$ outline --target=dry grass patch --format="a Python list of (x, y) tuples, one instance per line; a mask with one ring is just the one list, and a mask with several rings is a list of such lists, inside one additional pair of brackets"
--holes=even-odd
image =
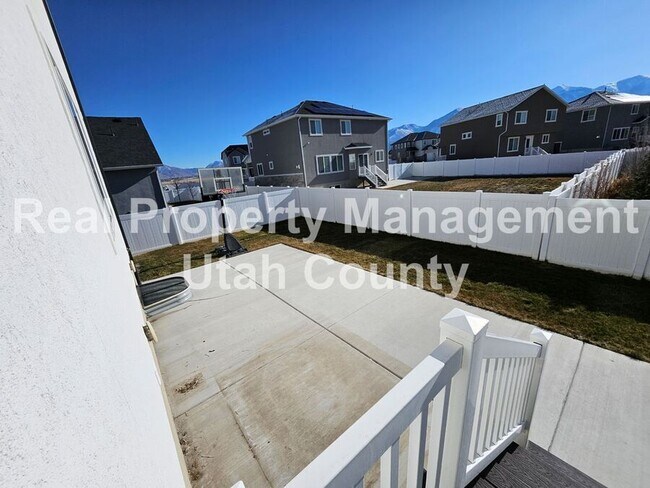
[(412, 183), (391, 188), (397, 190), (406, 190), (411, 189), (415, 191), (443, 191), (466, 192), (481, 190), (486, 192), (501, 193), (517, 193), (540, 194), (547, 191), (551, 191), (556, 188), (565, 181), (569, 180), (572, 176), (517, 177), (469, 178), (440, 178)]

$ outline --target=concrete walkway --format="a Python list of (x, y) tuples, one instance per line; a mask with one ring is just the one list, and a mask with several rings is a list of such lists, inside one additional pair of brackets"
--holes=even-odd
[[(305, 271), (310, 254), (281, 244), (186, 272), (186, 277), (197, 284), (209, 276), (212, 282), (202, 290), (193, 285), (193, 300), (153, 322), (159, 338), (156, 350), (180, 436), (197, 486), (229, 486), (242, 479), (247, 487), (284, 485), (313, 459), (439, 344), (439, 320), (455, 306), (489, 319), (491, 334), (528, 339), (532, 326), (412, 287), (401, 288), (396, 282), (329, 260), (315, 263), (312, 274), (318, 284), (333, 278), (330, 288), (318, 291), (307, 285)], [(644, 414), (650, 391), (650, 365), (555, 334), (551, 342), (529, 439), (607, 486), (643, 487), (650, 471), (644, 457), (650, 444), (650, 429)], [(342, 271), (350, 281), (362, 276), (366, 281), (356, 290), (346, 290), (339, 281)], [(285, 286), (280, 285), (277, 270), (264, 271), (265, 261), (285, 267)], [(235, 283), (248, 285), (250, 289), (225, 289)], [(387, 288), (374, 289), (370, 279)]]

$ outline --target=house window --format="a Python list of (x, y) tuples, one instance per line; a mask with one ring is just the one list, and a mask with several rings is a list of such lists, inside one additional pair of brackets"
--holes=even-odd
[(340, 123), (340, 131), (341, 135), (350, 135), (352, 134), (351, 125), (351, 121), (349, 120), (341, 120)]
[(546, 111), (545, 122), (549, 123), (550, 122), (556, 122), (557, 120), (558, 109), (547, 109)]
[(542, 137), (541, 143), (544, 144), (548, 144), (550, 141), (550, 134), (543, 134)]
[(449, 155), (455, 155), (456, 153), (456, 144), (450, 144), (449, 147)]
[(252, 136), (248, 136), (248, 141), (249, 149), (253, 150), (253, 145)]
[(309, 132), (310, 136), (320, 136), (323, 134), (322, 129), (322, 124), (321, 119), (309, 119)]
[(376, 150), (375, 153), (375, 162), (384, 162), (384, 156), (385, 158), (384, 150)]
[(318, 174), (328, 174), (341, 172), (345, 171), (344, 170), (343, 154), (334, 154), (332, 155), (322, 155), (316, 156), (317, 170)]
[(496, 118), (495, 127), (501, 127), (503, 124), (503, 113), (498, 113), (497, 115), (496, 113)]
[(239, 156), (233, 156), (233, 164), (238, 165), (242, 164), (241, 163), (241, 157)]
[(466, 132), (462, 133), (462, 140), (467, 140), (472, 138), (472, 131), (468, 131), (470, 132)]
[(508, 138), (507, 147), (507, 152), (517, 152), (519, 148), (519, 137), (510, 137)]
[(612, 141), (620, 140), (624, 140), (628, 138), (629, 136), (629, 127), (621, 127), (619, 128), (614, 128), (612, 134)]
[(268, 129), (264, 129), (263, 132), (263, 136), (266, 136), (270, 134), (270, 129), (266, 128)]
[(640, 104), (633, 104), (632, 107), (631, 111), (631, 115), (637, 115), (639, 112), (640, 108)]
[(527, 117), (528, 111), (517, 111), (515, 114), (515, 125), (523, 125), (527, 123)]
[(268, 162), (269, 170), (273, 170), (274, 168), (274, 162), (272, 161), (270, 161)]
[(586, 110), (582, 111), (581, 122), (581, 123), (594, 121), (596, 117), (596, 109), (588, 109), (590, 110)]
[(352, 170), (356, 170), (356, 155), (352, 153), (350, 154), (349, 155), (349, 169)]
[(257, 163), (257, 169), (258, 175), (264, 175), (264, 171), (263, 164), (261, 163)]

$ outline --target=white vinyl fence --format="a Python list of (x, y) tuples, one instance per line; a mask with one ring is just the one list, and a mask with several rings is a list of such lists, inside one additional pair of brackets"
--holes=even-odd
[(618, 178), (623, 168), (650, 153), (650, 149), (646, 148), (637, 148), (617, 151), (606, 158), (587, 168), (551, 192), (551, 195), (563, 198), (594, 198), (598, 197), (600, 192), (605, 189)]
[[(552, 334), (536, 329), (528, 342), (487, 334), (488, 320), (455, 308), (440, 321), (441, 344), (289, 483), (287, 488), (363, 488), (366, 475), (379, 460), (381, 487), (395, 488), (399, 486), (422, 487), (426, 470), (426, 488), (465, 487), (513, 442), (525, 443), (533, 413), (546, 350)], [(408, 430), (408, 443), (400, 461), (400, 437)]]
[(389, 179), (448, 177), (497, 176), (573, 174), (580, 172), (612, 154), (615, 151), (594, 151), (592, 152), (568, 153), (537, 155), (466, 159), (462, 160), (449, 160), (413, 163), (389, 164)]
[[(288, 188), (275, 191), (224, 199), (229, 231), (236, 231), (287, 219), (289, 209), (294, 206), (294, 215), (376, 231), (382, 231), (528, 257), (537, 260), (590, 270), (633, 277), (650, 279), (650, 201), (638, 201), (560, 198), (547, 194), (511, 194), (475, 192), (428, 192), (366, 189), (305, 188)], [(146, 220), (138, 221), (139, 232), (132, 234), (126, 225), (128, 243), (135, 254), (194, 240), (217, 236), (221, 233), (218, 201), (158, 211)], [(142, 215), (120, 216), (125, 225)], [(574, 225), (577, 217), (590, 225)]]

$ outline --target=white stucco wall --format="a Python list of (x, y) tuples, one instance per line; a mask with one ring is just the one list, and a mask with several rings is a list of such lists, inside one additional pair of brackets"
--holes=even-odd
[(69, 85), (67, 75), (44, 9), (39, 0), (1, 0), (0, 11), (0, 486), (160, 486), (183, 486), (183, 477), (153, 358), (142, 329), (143, 317), (129, 267), (127, 252), (119, 234), (38, 233), (29, 227), (21, 234), (13, 233), (14, 198), (36, 197), (42, 201), (45, 211), (60, 205), (73, 211), (86, 206), (98, 209), (95, 182), (75, 138), (75, 130), (37, 33), (39, 30)]

